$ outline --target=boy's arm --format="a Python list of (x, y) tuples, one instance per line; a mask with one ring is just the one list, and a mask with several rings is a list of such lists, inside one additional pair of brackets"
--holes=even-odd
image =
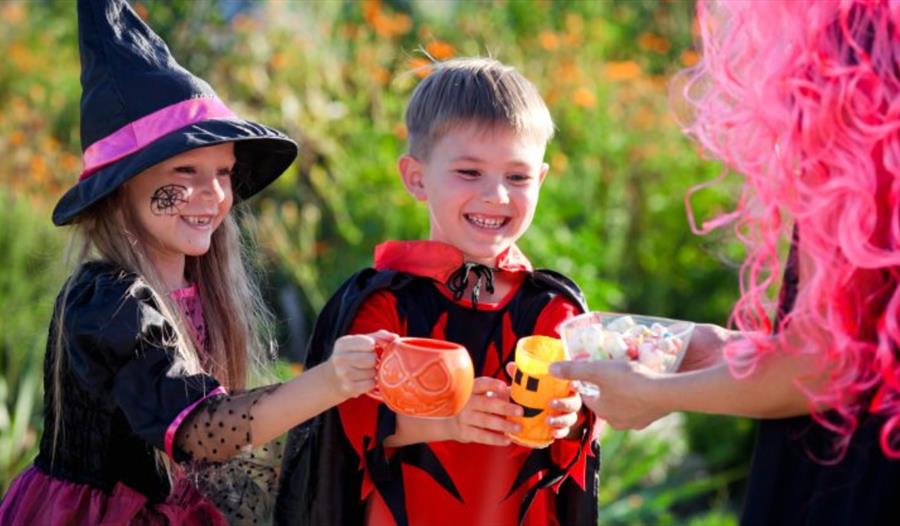
[(509, 402), (509, 386), (500, 379), (485, 377), (475, 378), (472, 395), (461, 413), (453, 417), (440, 419), (427, 419), (397, 415), (397, 423), (395, 433), (385, 439), (384, 445), (388, 447), (398, 447), (418, 443), (454, 440), (461, 442), (475, 442), (490, 445), (505, 446), (511, 443), (505, 432), (515, 433), (519, 431), (519, 424), (508, 420), (506, 416), (522, 416), (522, 407)]

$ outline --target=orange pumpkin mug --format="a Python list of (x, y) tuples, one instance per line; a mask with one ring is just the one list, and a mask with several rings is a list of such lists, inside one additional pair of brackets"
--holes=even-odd
[(515, 352), (516, 371), (511, 388), (511, 400), (523, 408), (524, 412), (522, 417), (508, 417), (521, 425), (521, 431), (515, 434), (507, 433), (510, 439), (517, 444), (534, 448), (545, 448), (554, 441), (553, 430), (545, 421), (549, 415), (549, 404), (554, 399), (570, 396), (574, 392), (570, 381), (558, 379), (548, 374), (549, 363), (567, 359), (567, 355), (562, 343), (559, 339), (542, 336), (527, 336), (518, 340)]
[(442, 418), (454, 416), (461, 411), (470, 398), (474, 382), (474, 368), (468, 352), (462, 345), (437, 339), (413, 337), (400, 337), (388, 342), (376, 342), (375, 348), (378, 358), (375, 389), (367, 394), (382, 401), (396, 413), (409, 416)]

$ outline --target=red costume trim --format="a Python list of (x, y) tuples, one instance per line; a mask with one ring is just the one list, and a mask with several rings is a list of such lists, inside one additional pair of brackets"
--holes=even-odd
[[(454, 246), (436, 241), (388, 241), (375, 246), (374, 267), (378, 270), (393, 270), (433, 279), (441, 283), (446, 283), (452, 273), (465, 263), (465, 254)], [(498, 256), (494, 268), (498, 270), (513, 272), (531, 272), (533, 268), (530, 262), (517, 246), (513, 245)]]

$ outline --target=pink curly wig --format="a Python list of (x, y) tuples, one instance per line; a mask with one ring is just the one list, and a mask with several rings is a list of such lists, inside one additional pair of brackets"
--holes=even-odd
[(752, 345), (732, 345), (725, 352), (735, 376), (751, 375), (760, 358), (776, 349), (819, 356), (820, 370), (809, 373), (827, 375), (826, 387), (814, 389), (797, 380), (810, 398), (814, 419), (837, 434), (839, 459), (865, 412), (884, 416), (880, 445), (887, 456), (900, 459), (900, 202), (900, 0), (856, 0), (702, 1), (698, 4), (699, 29), (702, 36), (702, 61), (682, 75), (681, 95), (691, 114), (685, 127), (705, 151), (722, 161), (730, 172), (743, 177), (743, 189), (735, 211), (694, 229), (701, 233), (731, 222), (748, 251), (741, 272), (741, 295), (730, 320), (740, 330), (771, 333), (769, 290), (782, 272), (777, 253), (795, 226), (801, 272), (794, 308), (781, 322), (802, 338), (754, 338)]

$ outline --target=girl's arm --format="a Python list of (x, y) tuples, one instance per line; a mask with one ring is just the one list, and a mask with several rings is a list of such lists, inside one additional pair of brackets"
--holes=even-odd
[(350, 398), (360, 395), (374, 388), (375, 363), (374, 340), (368, 336), (345, 336), (336, 342), (334, 354), (329, 360), (306, 371), (297, 377), (281, 385), (270, 394), (259, 401), (254, 413), (253, 436), (253, 447), (266, 443), (298, 424), (306, 421)]
[(336, 341), (331, 359), (287, 382), (265, 387), (248, 392), (210, 397), (188, 415), (184, 422), (176, 426), (175, 446), (192, 458), (210, 462), (223, 461), (241, 451), (265, 444), (295, 426), (348, 399), (369, 391), (374, 387), (375, 363), (374, 343), (376, 338), (391, 337), (387, 334), (345, 336)]

